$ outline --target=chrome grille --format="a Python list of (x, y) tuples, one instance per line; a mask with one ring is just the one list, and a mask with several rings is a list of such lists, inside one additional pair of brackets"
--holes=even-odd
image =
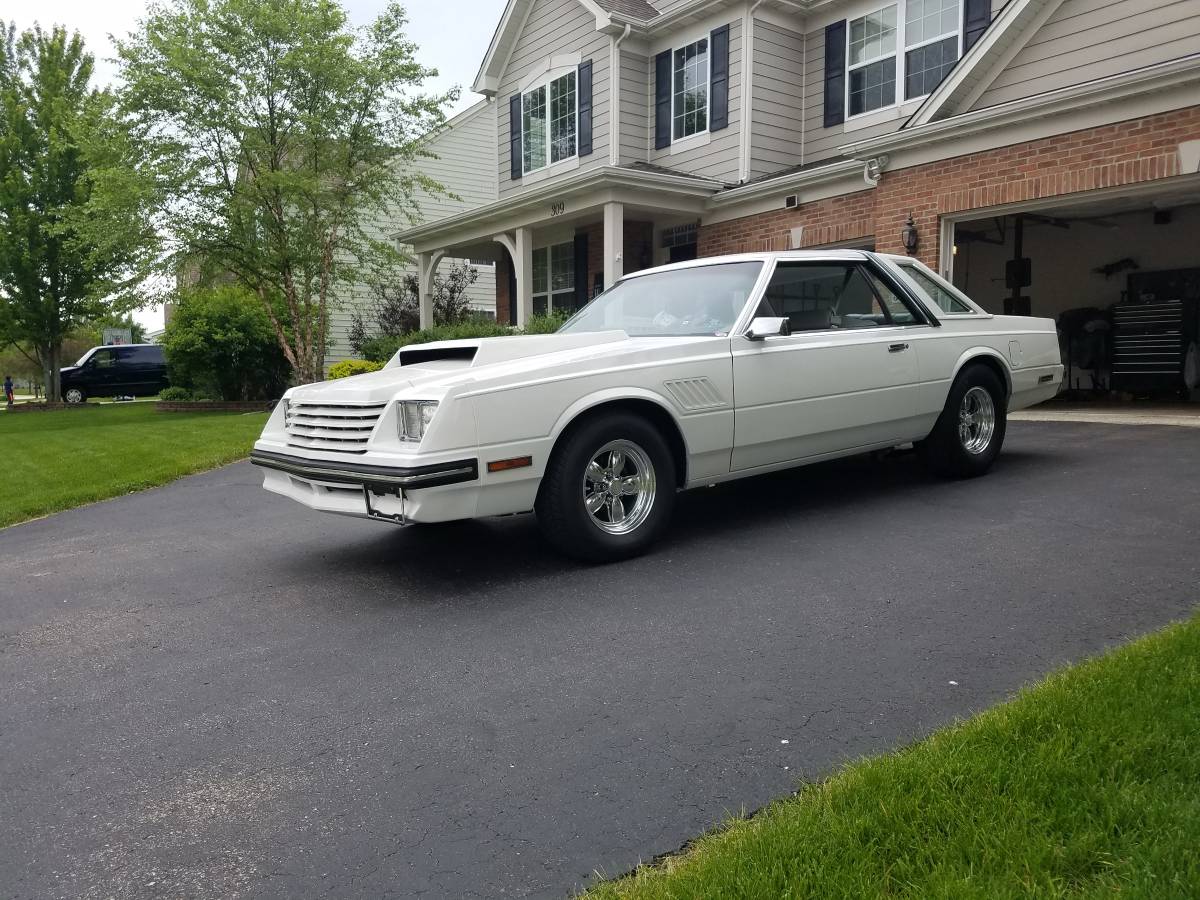
[(285, 427), (288, 445), (300, 448), (349, 453), (365, 453), (369, 439), (387, 403), (343, 403), (336, 404), (299, 401), (289, 401), (285, 414)]

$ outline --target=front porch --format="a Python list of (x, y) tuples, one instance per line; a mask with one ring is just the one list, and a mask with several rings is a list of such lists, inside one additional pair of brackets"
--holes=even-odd
[(706, 199), (724, 186), (711, 180), (643, 168), (607, 167), (577, 178), (525, 192), (479, 209), (396, 235), (397, 240), (414, 248), (418, 264), (422, 328), (433, 324), (432, 280), (441, 259), (446, 256), (496, 263), (496, 319), (521, 328), (535, 315), (574, 312), (625, 274), (668, 262), (695, 258), (699, 220)]

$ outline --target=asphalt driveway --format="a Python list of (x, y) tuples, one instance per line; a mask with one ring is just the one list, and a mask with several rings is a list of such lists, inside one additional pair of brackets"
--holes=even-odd
[(852, 757), (892, 747), (990, 704), (1042, 673), (1183, 616), (1195, 607), (1200, 579), (1200, 429), (1015, 423), (994, 474), (970, 483), (932, 482), (911, 457), (836, 463), (684, 495), (671, 538), (648, 557), (611, 567), (583, 567), (551, 555), (527, 517), (401, 531), (375, 523), (321, 516), (258, 489), (258, 474), (243, 463), (147, 492), (0, 531), (0, 883), (4, 897), (564, 896), (599, 871), (612, 875), (679, 844), (733, 810), (752, 809)]

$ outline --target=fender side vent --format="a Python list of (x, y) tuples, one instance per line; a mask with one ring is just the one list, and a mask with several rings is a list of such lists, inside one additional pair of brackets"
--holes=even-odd
[(664, 382), (664, 386), (669, 392), (682, 409), (690, 411), (723, 407), (727, 403), (707, 377), (697, 377)]

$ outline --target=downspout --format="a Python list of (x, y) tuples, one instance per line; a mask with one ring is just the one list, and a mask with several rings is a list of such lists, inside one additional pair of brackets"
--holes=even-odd
[(743, 56), (741, 96), (741, 125), (742, 129), (739, 166), (739, 182), (744, 183), (749, 179), (751, 146), (753, 58), (754, 13), (766, 0), (755, 0), (747, 5), (743, 20), (743, 34), (742, 38)]
[(610, 131), (610, 165), (615, 166), (619, 165), (620, 145), (620, 100), (621, 96), (620, 73), (620, 46), (630, 34), (632, 29), (632, 23), (626, 23), (620, 36), (612, 40), (610, 54), (610, 99), (609, 103)]

